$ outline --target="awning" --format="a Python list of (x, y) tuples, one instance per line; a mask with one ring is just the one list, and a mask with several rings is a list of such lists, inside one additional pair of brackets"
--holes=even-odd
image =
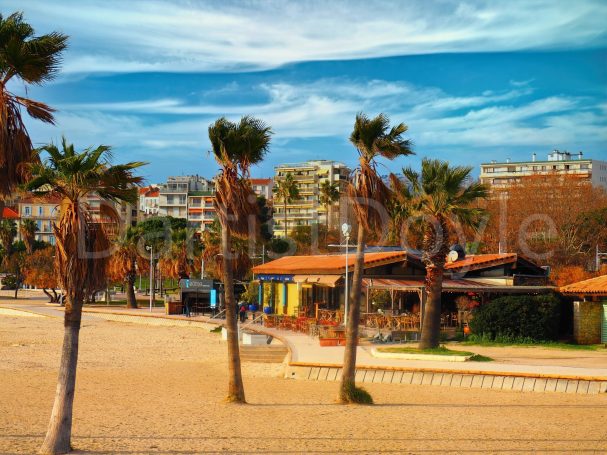
[(300, 283), (315, 284), (328, 286), (335, 287), (337, 283), (342, 277), (341, 275), (294, 275), (293, 280), (295, 282)]
[[(500, 286), (479, 282), (469, 279), (443, 279), (443, 292), (478, 292), (501, 293), (543, 293), (554, 289), (549, 286)], [(363, 287), (370, 288), (393, 290), (408, 292), (417, 292), (425, 287), (425, 279), (421, 277), (419, 278), (396, 279), (374, 278), (363, 278)]]

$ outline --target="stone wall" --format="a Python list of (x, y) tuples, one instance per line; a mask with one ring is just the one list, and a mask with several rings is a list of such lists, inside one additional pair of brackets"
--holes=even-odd
[(597, 344), (601, 342), (602, 303), (598, 302), (581, 302), (577, 301), (573, 303), (573, 333), (575, 341), (579, 344)]

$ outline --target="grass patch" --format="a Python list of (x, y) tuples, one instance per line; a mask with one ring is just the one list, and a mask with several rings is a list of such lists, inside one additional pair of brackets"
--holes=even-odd
[(490, 362), (494, 360), (493, 358), (486, 356), (478, 354), (474, 354), (469, 360), (468, 358), (469, 361), (482, 362)]
[(461, 344), (465, 346), (501, 347), (520, 347), (529, 348), (536, 347), (554, 349), (570, 350), (593, 351), (602, 351), (606, 350), (605, 345), (601, 344), (591, 345), (582, 345), (570, 343), (554, 342), (531, 342), (527, 343), (505, 342), (501, 342), (481, 340), (474, 340), (470, 341), (462, 341)]
[(210, 330), (211, 333), (221, 333), (222, 330), (222, 326), (218, 326)]
[(444, 346), (441, 346), (437, 348), (426, 349), (422, 349), (407, 347), (402, 347), (384, 347), (376, 349), (380, 352), (393, 353), (423, 354), (433, 355), (454, 356), (473, 356), (474, 353), (466, 351), (453, 350), (449, 349)]

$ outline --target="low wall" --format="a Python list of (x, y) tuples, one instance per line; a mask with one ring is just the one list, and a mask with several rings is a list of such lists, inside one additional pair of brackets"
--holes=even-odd
[[(442, 386), (446, 387), (475, 388), (529, 392), (555, 392), (585, 394), (607, 393), (607, 381), (595, 381), (576, 379), (546, 378), (538, 377), (526, 377), (511, 375), (502, 375), (429, 372), (403, 371), (396, 369), (386, 369), (363, 368), (357, 369), (355, 379), (357, 383), (370, 383)], [(330, 366), (319, 366), (289, 365), (286, 370), (285, 378), (321, 381), (341, 381), (342, 368)]]
[(602, 303), (598, 302), (593, 302), (577, 301), (573, 303), (573, 334), (575, 341), (579, 344), (597, 344), (601, 342)]

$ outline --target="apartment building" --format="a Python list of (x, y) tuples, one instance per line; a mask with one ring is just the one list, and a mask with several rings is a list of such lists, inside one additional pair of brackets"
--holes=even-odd
[[(26, 219), (31, 219), (36, 222), (38, 229), (36, 235), (36, 240), (43, 241), (52, 245), (55, 245), (55, 237), (53, 231), (53, 223), (58, 220), (60, 212), (59, 208), (61, 199), (52, 197), (38, 198), (28, 195), (17, 200), (17, 211), (21, 220)], [(21, 241), (21, 234), (18, 233), (17, 238)]]
[(603, 161), (591, 159), (585, 159), (581, 151), (575, 154), (565, 151), (553, 150), (547, 157), (546, 161), (538, 161), (534, 152), (530, 161), (512, 162), (508, 159), (504, 162), (493, 161), (481, 164), (480, 181), (496, 188), (504, 188), (519, 182), (526, 177), (536, 175), (555, 175), (572, 176), (589, 182), (596, 186), (601, 186), (607, 190), (607, 161)]
[[(328, 214), (324, 207), (319, 203), (320, 187), (325, 180), (334, 183), (338, 183), (339, 189), (343, 194), (351, 170), (343, 163), (325, 160), (315, 160), (299, 163), (283, 164), (275, 167), (275, 173), (274, 182), (276, 183), (284, 179), (287, 174), (291, 173), (298, 186), (300, 197), (301, 198), (286, 205), (286, 215), (289, 231), (296, 225), (313, 225), (319, 223), (326, 224)], [(285, 207), (281, 200), (274, 197), (274, 234), (280, 237), (284, 237), (286, 233), (284, 224), (285, 216)], [(339, 202), (335, 202), (330, 211), (335, 219), (339, 213)], [(330, 224), (335, 224), (333, 218)]]
[(157, 216), (159, 211), (159, 196), (160, 192), (158, 187), (152, 185), (139, 189), (139, 217), (142, 219), (153, 216)]
[(214, 205), (215, 193), (214, 182), (197, 175), (192, 176), (174, 176), (168, 177), (167, 182), (159, 185), (158, 216), (169, 216), (186, 219), (192, 227), (200, 231), (210, 224), (215, 218), (215, 210)]
[(252, 178), (250, 180), (253, 191), (259, 196), (263, 196), (267, 200), (271, 200), (273, 197), (273, 180), (270, 178)]
[(195, 191), (188, 194), (188, 214), (187, 218), (189, 225), (199, 231), (203, 230), (214, 221), (216, 217), (216, 213), (214, 205), (215, 195), (214, 189), (210, 190), (204, 191)]

